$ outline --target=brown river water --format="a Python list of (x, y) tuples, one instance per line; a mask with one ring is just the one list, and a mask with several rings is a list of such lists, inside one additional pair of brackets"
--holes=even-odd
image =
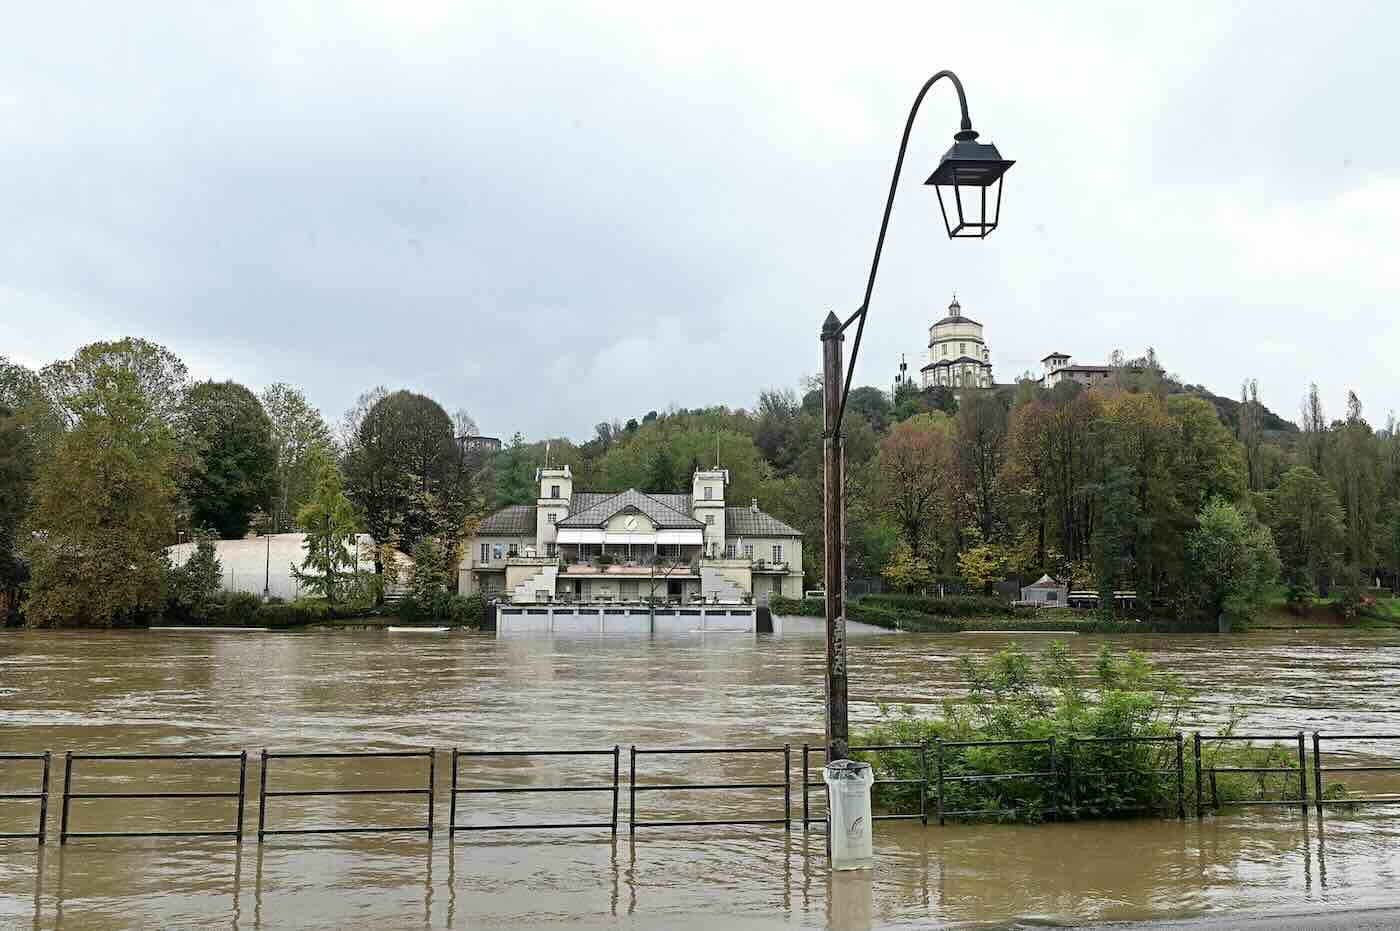
[[(1295, 810), (1244, 808), (1202, 821), (1145, 819), (1035, 825), (878, 824), (874, 874), (829, 874), (821, 832), (766, 826), (627, 829), (627, 748), (800, 745), (822, 739), (821, 639), (717, 634), (682, 637), (538, 637), (376, 632), (236, 633), (6, 633), (0, 634), (0, 754), (55, 750), (49, 841), (0, 840), (0, 927), (471, 928), (817, 928), (988, 927), (1351, 908), (1400, 902), (1400, 810), (1381, 806), (1305, 817)], [(1194, 724), (1213, 726), (1231, 704), (1247, 709), (1250, 731), (1400, 732), (1400, 636), (1299, 633), (1115, 638), (1190, 678), (1203, 692)], [(233, 753), (249, 750), (246, 838), (76, 839), (57, 844), (63, 752)], [(435, 834), (278, 836), (256, 843), (259, 751), (406, 750), (437, 746)], [(621, 830), (448, 833), (449, 749), (610, 748), (622, 745)], [(851, 639), (852, 716), (875, 720), (877, 700), (933, 707), (958, 690), (955, 658), (994, 651), (1010, 636), (905, 634)], [(73, 800), (71, 831), (229, 828), (235, 803), (224, 799), (136, 800)], [(75, 791), (225, 791), (237, 784), (237, 760), (199, 763), (75, 763)], [(426, 813), (422, 796), (342, 796), (270, 800), (266, 826), (422, 824)], [(424, 759), (273, 761), (268, 788), (398, 788), (424, 785)], [(609, 820), (611, 793), (461, 795), (458, 823)], [(531, 786), (611, 784), (611, 757), (462, 760), (461, 785)], [(780, 790), (640, 793), (639, 818), (782, 817)], [(730, 757), (642, 757), (642, 782), (781, 782), (782, 754)], [(0, 832), (33, 830), (35, 802), (0, 801)], [(33, 791), (35, 765), (0, 762), (0, 792)], [(1090, 662), (1105, 638), (1068, 637), (1073, 651)], [(800, 819), (800, 752), (793, 751), (793, 813)]]

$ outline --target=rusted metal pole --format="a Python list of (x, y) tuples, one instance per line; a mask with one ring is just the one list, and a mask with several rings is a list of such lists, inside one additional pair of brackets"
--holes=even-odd
[(826, 728), (827, 762), (849, 757), (845, 596), (844, 540), (844, 458), (840, 427), (842, 396), (843, 355), (841, 323), (834, 313), (829, 313), (822, 328), (824, 413), (824, 572), (826, 639)]

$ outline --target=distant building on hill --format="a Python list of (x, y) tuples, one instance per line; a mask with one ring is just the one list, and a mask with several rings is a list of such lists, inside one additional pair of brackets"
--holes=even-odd
[(982, 324), (964, 315), (955, 295), (946, 315), (929, 328), (928, 355), (929, 361), (921, 370), (923, 388), (940, 385), (956, 389), (969, 388), (990, 388), (994, 385), (990, 351), (984, 340)]
[(1074, 365), (1069, 355), (1056, 352), (1042, 358), (1043, 373), (1039, 381), (1044, 388), (1050, 389), (1062, 381), (1074, 381), (1086, 386), (1090, 386), (1107, 382), (1112, 372), (1112, 366)]

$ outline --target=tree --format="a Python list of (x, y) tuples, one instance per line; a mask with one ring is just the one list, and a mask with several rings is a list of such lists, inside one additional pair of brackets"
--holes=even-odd
[(247, 388), (231, 381), (219, 383), (211, 381), (194, 384), (187, 392), (181, 415), (189, 430), (195, 459), (194, 467), (182, 483), (191, 507), (191, 519), (196, 526), (210, 526), (223, 538), (232, 539), (246, 536), (252, 511), (271, 503), (276, 459), (271, 423), (257, 397)]
[(877, 492), (884, 512), (899, 531), (901, 538), (914, 556), (930, 559), (939, 555), (939, 547), (950, 526), (950, 490), (953, 472), (952, 453), (953, 423), (944, 414), (921, 414), (897, 424), (881, 443), (875, 465)]
[(271, 439), (274, 456), (274, 478), (275, 490), (270, 511), (272, 527), (275, 532), (285, 532), (291, 528), (295, 516), (310, 497), (317, 481), (320, 458), (330, 454), (332, 443), (330, 431), (318, 410), (311, 405), (302, 391), (288, 384), (279, 382), (268, 386), (259, 397), (271, 424)]
[(343, 494), (339, 471), (327, 456), (318, 459), (318, 482), (313, 496), (297, 515), (297, 522), (305, 531), (304, 549), (306, 554), (300, 569), (292, 564), (291, 571), (298, 583), (316, 592), (333, 605), (337, 602), (351, 578), (356, 561), (355, 553), (357, 522), (353, 503)]
[(1295, 466), (1286, 473), (1278, 486), (1269, 495), (1271, 517), (1270, 524), (1279, 552), (1284, 578), (1288, 585), (1290, 604), (1303, 604), (1314, 591), (1326, 592), (1328, 580), (1345, 542), (1345, 522), (1342, 507), (1332, 486), (1308, 466)]
[(502, 507), (513, 504), (532, 504), (538, 499), (539, 488), (534, 478), (535, 465), (530, 459), (527, 446), (518, 431), (506, 447), (498, 454), (494, 469), (497, 477), (495, 489), (495, 506)]
[(997, 398), (989, 393), (970, 392), (958, 409), (956, 450), (959, 487), (970, 509), (983, 540), (992, 540), (998, 527), (1001, 510), (1001, 496), (997, 493), (996, 482), (1005, 458), (1008, 417), (1006, 409)]
[(180, 620), (200, 620), (207, 616), (208, 610), (221, 587), (222, 569), (213, 540), (205, 534), (197, 534), (195, 547), (183, 565), (171, 567), (167, 574), (167, 592), (166, 613)]
[(1323, 474), (1324, 452), (1327, 439), (1327, 422), (1316, 383), (1310, 383), (1308, 392), (1302, 404), (1302, 428), (1304, 436), (1304, 447), (1308, 465), (1318, 474)]
[(81, 414), (78, 409), (79, 399), (91, 398), (100, 381), (109, 381), (113, 370), (125, 372), (132, 376), (135, 389), (151, 407), (155, 416), (171, 428), (177, 428), (185, 391), (188, 385), (188, 370), (180, 359), (164, 347), (140, 338), (128, 337), (120, 340), (95, 342), (81, 347), (71, 359), (50, 364), (41, 370), (40, 377), (51, 401), (71, 428)]
[(980, 543), (960, 553), (958, 560), (958, 571), (970, 588), (982, 591), (985, 594), (991, 594), (993, 585), (1006, 578), (1008, 573), (1009, 553), (1006, 547), (993, 543)]
[(1197, 517), (1197, 527), (1187, 537), (1190, 585), (1199, 606), (1210, 617), (1238, 616), (1247, 617), (1264, 601), (1279, 572), (1279, 558), (1269, 531), (1251, 520), (1231, 503), (1216, 497), (1203, 507)]
[(1100, 593), (1100, 605), (1105, 614), (1111, 614), (1116, 604), (1113, 594), (1118, 588), (1121, 580), (1131, 576), (1142, 526), (1142, 517), (1137, 494), (1138, 481), (1135, 470), (1129, 466), (1119, 466), (1113, 470), (1104, 482), (1090, 486), (1089, 493), (1099, 497), (1098, 517), (1091, 538), (1090, 550)]
[(913, 592), (927, 589), (932, 583), (933, 575), (927, 562), (915, 556), (908, 543), (900, 541), (895, 547), (892, 557), (881, 573), (884, 578), (897, 592)]
[(97, 363), (84, 377), (81, 388), (65, 399), (75, 426), (60, 441), (55, 455), (40, 468), (35, 485), (35, 507), (25, 523), (22, 548), (31, 567), (31, 595), (26, 608), (26, 622), (35, 626), (87, 625), (108, 626), (136, 623), (159, 611), (165, 600), (165, 575), (168, 563), (163, 547), (174, 535), (176, 441), (159, 408), (153, 404), (138, 373), (118, 364)]
[(1347, 420), (1333, 426), (1327, 461), (1333, 482), (1339, 491), (1346, 522), (1346, 561), (1348, 581), (1353, 589), (1360, 587), (1363, 571), (1375, 565), (1376, 520), (1379, 509), (1380, 477), (1381, 468), (1373, 431), (1363, 417), (1361, 404), (1354, 392), (1348, 392)]

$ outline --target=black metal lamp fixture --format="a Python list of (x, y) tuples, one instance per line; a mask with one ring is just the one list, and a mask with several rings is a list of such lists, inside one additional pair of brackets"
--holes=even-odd
[[(984, 238), (998, 225), (1003, 175), (1015, 162), (1003, 159), (994, 144), (976, 143), (977, 133), (969, 128), (955, 134), (955, 143), (943, 156), (938, 166), (925, 183), (935, 188), (945, 222), (945, 227), (950, 238)], [(943, 197), (945, 189), (949, 190), (948, 198)], [(950, 216), (950, 205), (956, 213)]]

